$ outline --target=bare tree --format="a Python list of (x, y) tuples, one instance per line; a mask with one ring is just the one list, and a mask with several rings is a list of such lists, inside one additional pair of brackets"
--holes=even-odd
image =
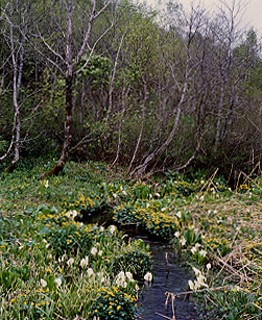
[[(94, 24), (97, 19), (105, 13), (107, 8), (112, 4), (113, 0), (109, 0), (104, 3), (98, 2), (94, 0), (87, 4), (83, 1), (79, 2), (71, 0), (64, 0), (57, 3), (52, 4), (48, 10), (46, 10), (47, 19), (40, 17), (45, 20), (45, 25), (49, 21), (56, 26), (56, 34), (59, 33), (58, 39), (51, 35), (47, 36), (37, 26), (35, 33), (30, 36), (30, 41), (33, 46), (40, 55), (47, 63), (51, 68), (55, 68), (58, 73), (65, 81), (65, 87), (64, 91), (65, 97), (65, 110), (64, 133), (63, 145), (61, 151), (60, 157), (55, 166), (49, 171), (42, 174), (41, 178), (52, 175), (57, 175), (63, 169), (68, 157), (72, 139), (72, 134), (71, 130), (72, 126), (73, 99), (74, 95), (74, 84), (77, 75), (81, 73), (88, 64), (99, 42), (112, 27), (114, 23), (113, 19), (108, 27), (101, 31), (99, 35), (94, 36), (93, 31)], [(83, 20), (79, 26), (80, 21), (75, 18), (77, 14), (82, 14), (86, 20)], [(86, 61), (79, 68), (79, 64), (84, 55)], [(58, 16), (62, 11), (62, 17)]]
[(148, 154), (143, 161), (142, 164), (138, 165), (131, 173), (133, 175), (137, 175), (139, 176), (144, 174), (148, 166), (152, 164), (159, 157), (165, 152), (175, 137), (179, 126), (184, 104), (187, 98), (189, 86), (196, 68), (199, 66), (199, 62), (195, 61), (191, 54), (191, 48), (192, 42), (200, 27), (202, 23), (202, 18), (203, 12), (194, 10), (193, 7), (191, 14), (187, 22), (188, 22), (187, 41), (185, 41), (186, 46), (185, 49), (184, 74), (184, 78), (182, 82), (177, 81), (175, 73), (171, 72), (173, 79), (173, 85), (179, 93), (179, 98), (173, 107), (172, 113), (173, 123), (172, 127), (168, 134), (166, 139), (162, 142), (160, 146), (155, 149)]
[[(214, 143), (214, 152), (216, 153), (219, 145), (222, 133), (223, 121), (223, 110), (225, 106), (226, 102), (226, 92), (229, 85), (230, 73), (232, 69), (233, 59), (232, 60), (233, 47), (236, 43), (237, 39), (236, 27), (237, 21), (237, 17), (239, 16), (241, 9), (241, 5), (237, 4), (235, 0), (233, 0), (231, 6), (226, 4), (227, 3), (222, 2), (223, 6), (221, 9), (221, 13), (218, 17), (218, 20), (213, 29), (217, 44), (221, 48), (218, 52), (220, 62), (219, 60), (220, 89), (218, 106), (216, 118), (216, 131)], [(231, 105), (235, 101), (231, 100)]]
[(15, 167), (20, 157), (21, 124), (21, 112), (20, 93), (25, 53), (25, 35), (27, 34), (28, 24), (29, 6), (20, 6), (16, 1), (10, 0), (6, 5), (2, 13), (2, 18), (6, 26), (6, 29), (4, 33), (5, 39), (5, 43), (8, 47), (10, 51), (10, 54), (7, 60), (8, 65), (11, 67), (12, 73), (12, 90), (13, 114), (13, 124), (11, 140), (8, 148), (4, 155), (0, 156), (0, 160), (4, 160), (9, 154), (13, 153), (12, 160), (8, 170), (12, 171)]

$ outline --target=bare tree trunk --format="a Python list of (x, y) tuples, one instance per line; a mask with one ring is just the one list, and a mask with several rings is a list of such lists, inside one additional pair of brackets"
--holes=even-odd
[(179, 126), (182, 112), (182, 108), (185, 102), (191, 76), (199, 65), (199, 61), (194, 63), (191, 54), (191, 45), (194, 38), (199, 29), (202, 24), (203, 12), (201, 11), (196, 11), (192, 7), (192, 11), (189, 17), (188, 22), (188, 37), (186, 46), (183, 81), (180, 85), (175, 76), (173, 72), (172, 74), (174, 85), (179, 90), (180, 94), (178, 103), (174, 106), (172, 114), (174, 116), (174, 120), (173, 125), (165, 141), (158, 147), (147, 155), (142, 164), (136, 167), (131, 173), (131, 175), (142, 176), (150, 165), (160, 157), (162, 156), (176, 136), (177, 130)]
[(133, 155), (128, 167), (127, 172), (128, 173), (130, 173), (131, 169), (136, 158), (137, 154), (142, 138), (144, 130), (145, 115), (145, 111), (143, 108), (142, 115), (142, 122), (139, 135), (137, 141), (135, 149), (133, 153)]
[(216, 117), (217, 118), (216, 125), (216, 129), (214, 145), (214, 152), (217, 153), (220, 140), (222, 123), (222, 118), (224, 102), (225, 92), (225, 86), (226, 85), (222, 84), (220, 90), (220, 95), (218, 109)]
[(125, 34), (123, 34), (121, 38), (119, 46), (117, 52), (115, 61), (112, 75), (109, 86), (109, 94), (108, 109), (106, 115), (106, 120), (107, 122), (109, 118), (113, 108), (113, 95), (114, 85), (116, 74), (118, 61), (119, 59), (120, 51), (122, 47), (123, 42)]
[[(0, 159), (1, 160), (5, 159), (13, 150), (13, 157), (10, 165), (7, 169), (8, 173), (14, 170), (16, 165), (19, 160), (20, 156), (20, 144), (21, 128), (20, 111), (19, 96), (20, 92), (23, 69), (24, 57), (24, 36), (19, 42), (19, 39), (15, 39), (14, 30), (14, 22), (12, 21), (13, 15), (13, 10), (14, 10), (12, 1), (10, 1), (9, 6), (9, 17), (7, 11), (4, 15), (8, 23), (9, 27), (9, 43), (11, 54), (11, 60), (13, 76), (12, 82), (13, 92), (12, 96), (14, 113), (13, 120), (12, 138), (8, 148), (6, 152)], [(24, 14), (22, 13), (21, 19), (24, 24)]]
[(221, 8), (222, 19), (221, 23), (226, 22), (228, 35), (226, 35), (225, 46), (226, 44), (226, 51), (224, 57), (222, 53), (222, 59), (225, 61), (221, 61), (221, 68), (220, 72), (222, 77), (221, 82), (219, 102), (217, 116), (215, 137), (214, 144), (214, 153), (217, 153), (219, 145), (221, 141), (223, 126), (223, 110), (225, 105), (226, 99), (226, 91), (229, 84), (230, 73), (232, 66), (232, 59), (233, 59), (232, 55), (233, 45), (235, 41), (236, 33), (236, 19), (239, 14), (241, 10), (241, 1), (237, 6), (235, 0), (233, 0), (231, 6), (225, 4), (225, 6), (229, 13), (229, 17), (227, 19), (226, 13)]
[(72, 128), (72, 121), (73, 99), (73, 67), (74, 69), (73, 60), (73, 44), (72, 40), (73, 30), (73, 7), (72, 0), (67, 3), (66, 9), (68, 17), (66, 31), (66, 44), (65, 61), (67, 68), (65, 80), (66, 80), (65, 89), (65, 103), (66, 115), (64, 125), (64, 139), (61, 153), (59, 159), (54, 167), (49, 171), (41, 175), (41, 179), (47, 176), (55, 175), (59, 174), (63, 169), (68, 158), (69, 150), (71, 145), (72, 137), (71, 126)]
[(68, 158), (70, 148), (72, 139), (72, 134), (71, 130), (72, 126), (72, 121), (73, 99), (73, 81), (71, 76), (70, 78), (66, 79), (66, 86), (65, 90), (66, 100), (66, 114), (64, 126), (64, 139), (60, 157), (56, 164), (51, 170), (46, 172), (41, 175), (41, 178), (44, 178), (48, 176), (57, 175), (62, 171)]
[(148, 99), (148, 95), (146, 82), (144, 80), (144, 97), (142, 107), (142, 121), (140, 131), (135, 148), (133, 155), (127, 170), (127, 173), (130, 173), (131, 169), (136, 158), (137, 154), (142, 138), (144, 130), (145, 116), (145, 106), (146, 102)]
[[(66, 113), (64, 125), (64, 137), (63, 144), (59, 160), (57, 162), (53, 168), (47, 172), (44, 173), (39, 177), (43, 179), (45, 177), (59, 174), (63, 169), (68, 158), (70, 150), (72, 138), (72, 124), (73, 102), (73, 87), (76, 74), (81, 73), (84, 68), (86, 67), (94, 52), (96, 45), (113, 25), (113, 24), (105, 31), (101, 34), (91, 47), (90, 41), (94, 21), (101, 15), (112, 2), (112, 0), (110, 0), (103, 5), (101, 9), (97, 12), (97, 0), (91, 0), (92, 4), (92, 8), (90, 13), (86, 31), (83, 33), (81, 46), (77, 49), (73, 41), (73, 15), (76, 4), (73, 5), (73, 0), (66, 0), (68, 1), (63, 1), (61, 5), (65, 5), (65, 9), (67, 14), (67, 24), (64, 32), (61, 32), (65, 44), (64, 53), (64, 57), (49, 44), (44, 37), (40, 33), (39, 36), (43, 43), (58, 61), (48, 58), (48, 61), (58, 70), (65, 80), (66, 83), (65, 88), (65, 109)], [(81, 68), (77, 70), (77, 67), (81, 59), (87, 50), (89, 54), (89, 57)], [(43, 55), (43, 54), (40, 50), (40, 54)]]
[(188, 86), (189, 78), (189, 62), (190, 58), (189, 47), (188, 48), (186, 61), (185, 78), (184, 83), (181, 94), (179, 103), (178, 104), (174, 109), (173, 113), (175, 114), (175, 117), (173, 126), (168, 136), (168, 137), (161, 146), (149, 154), (145, 159), (143, 163), (134, 169), (131, 173), (131, 175), (135, 175), (140, 176), (144, 174), (149, 164), (157, 157), (161, 156), (166, 150), (175, 136), (179, 123), (182, 110), (181, 109), (184, 102)]
[[(12, 171), (15, 167), (20, 158), (20, 147), (21, 125), (20, 113), (19, 96), (23, 69), (24, 53), (23, 43), (21, 43), (21, 46), (19, 56), (19, 61), (18, 65), (16, 65), (15, 58), (13, 54), (12, 53), (12, 58), (14, 70), (19, 69), (16, 71), (14, 71), (13, 88), (13, 103), (15, 111), (14, 122), (16, 123), (15, 128), (14, 152), (14, 155), (9, 168), (8, 167), (8, 171)], [(16, 76), (15, 73), (19, 73)]]

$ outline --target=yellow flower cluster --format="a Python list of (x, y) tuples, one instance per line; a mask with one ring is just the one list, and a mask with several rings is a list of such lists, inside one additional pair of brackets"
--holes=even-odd
[(158, 206), (149, 206), (142, 208), (138, 205), (128, 210), (122, 206), (120, 206), (115, 210), (115, 214), (114, 218), (120, 222), (127, 222), (136, 223), (151, 234), (161, 238), (164, 240), (170, 240), (175, 232), (179, 227), (179, 222), (177, 216), (172, 216), (167, 213), (163, 212), (159, 210)]

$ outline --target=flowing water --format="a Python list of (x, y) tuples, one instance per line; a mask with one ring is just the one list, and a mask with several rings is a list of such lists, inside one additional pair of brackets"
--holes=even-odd
[(165, 307), (166, 297), (166, 292), (177, 293), (183, 292), (187, 290), (187, 284), (190, 277), (186, 269), (179, 264), (172, 250), (164, 246), (160, 243), (148, 241), (151, 249), (153, 261), (153, 272), (154, 278), (152, 284), (150, 285), (145, 284), (140, 300), (140, 304), (138, 312), (138, 319), (153, 320), (167, 319), (186, 320), (196, 320), (198, 319), (196, 310), (194, 304), (188, 298), (183, 295), (175, 298), (174, 305), (175, 309), (173, 314), (171, 299), (169, 301), (167, 311)]
[[(187, 284), (190, 276), (185, 267), (181, 266), (177, 257), (176, 257), (172, 248), (166, 246), (159, 242), (150, 240), (140, 231), (125, 228), (124, 231), (131, 237), (136, 239), (139, 238), (145, 241), (150, 247), (152, 255), (153, 265), (152, 273), (154, 277), (151, 284), (144, 283), (139, 301), (139, 305), (137, 319), (146, 320), (158, 320), (162, 319), (181, 320), (198, 320), (196, 309), (192, 301), (183, 295), (175, 298), (173, 310), (170, 299), (166, 310), (165, 306), (166, 298), (166, 292), (174, 293), (174, 294), (187, 291), (188, 287)], [(112, 224), (112, 213), (105, 213), (101, 215), (90, 215), (84, 223), (96, 223), (99, 225), (107, 225)]]

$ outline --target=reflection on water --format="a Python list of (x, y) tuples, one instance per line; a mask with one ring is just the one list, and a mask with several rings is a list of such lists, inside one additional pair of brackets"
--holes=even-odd
[[(169, 303), (168, 311), (165, 310), (166, 292), (179, 293), (187, 290), (187, 283), (189, 279), (189, 276), (185, 269), (175, 262), (175, 255), (161, 244), (152, 242), (149, 242), (151, 248), (153, 260), (153, 271), (154, 279), (153, 283), (149, 286), (145, 284), (143, 292), (140, 299), (138, 314), (138, 319), (157, 320), (166, 319), (157, 314), (160, 314), (171, 319), (173, 315), (171, 307), (171, 303)], [(196, 320), (198, 319), (194, 305), (190, 300), (184, 298), (184, 296), (176, 297), (175, 303), (176, 311), (175, 309), (176, 320)], [(166, 261), (166, 253), (168, 253), (168, 258)], [(168, 261), (168, 264), (165, 262)]]
[[(177, 297), (175, 301), (175, 317), (174, 319), (170, 302), (167, 310), (165, 310), (166, 292), (177, 293), (187, 291), (188, 285), (189, 275), (185, 268), (179, 265), (173, 251), (162, 244), (155, 241), (151, 241), (138, 230), (134, 230), (133, 226), (124, 225), (126, 226), (120, 226), (127, 234), (133, 238), (140, 238), (150, 245), (153, 261), (153, 283), (150, 285), (145, 284), (140, 297), (137, 319), (146, 320), (159, 320), (163, 319), (180, 320), (198, 320), (197, 313), (194, 305), (189, 299), (185, 299), (184, 296)], [(94, 212), (90, 214), (84, 210), (81, 212), (83, 217), (79, 220), (88, 223), (95, 223), (106, 226), (116, 222), (112, 221), (113, 215), (113, 211)]]

